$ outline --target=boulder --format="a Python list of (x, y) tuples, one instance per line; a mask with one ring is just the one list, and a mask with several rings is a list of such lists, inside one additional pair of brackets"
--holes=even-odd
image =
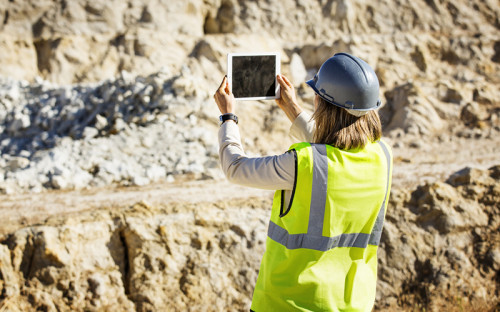
[(299, 86), (300, 84), (304, 82), (307, 76), (307, 72), (301, 57), (296, 53), (294, 53), (291, 58), (290, 63), (290, 78), (295, 87)]
[(481, 105), (476, 102), (472, 102), (465, 105), (462, 109), (460, 114), (460, 118), (466, 125), (475, 127), (480, 125), (483, 120), (489, 119), (490, 115), (485, 107)]
[(422, 135), (432, 135), (443, 129), (446, 125), (440, 117), (429, 100), (424, 96), (422, 90), (415, 83), (408, 83), (397, 87), (385, 93), (387, 101), (386, 105), (382, 108), (380, 114), (385, 125), (385, 129), (389, 131), (396, 129), (402, 129), (406, 132)]

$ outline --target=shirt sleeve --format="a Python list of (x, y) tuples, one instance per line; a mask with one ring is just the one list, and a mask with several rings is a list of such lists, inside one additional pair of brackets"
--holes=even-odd
[(312, 142), (314, 133), (315, 125), (314, 120), (311, 120), (311, 115), (305, 111), (302, 111), (297, 117), (291, 126), (289, 135), (294, 139), (300, 142)]
[(229, 181), (238, 184), (262, 189), (277, 190), (290, 190), (293, 188), (295, 169), (295, 154), (290, 151), (280, 155), (261, 157), (250, 157), (246, 156), (241, 143), (240, 135), (238, 126), (233, 122), (229, 121), (222, 124), (219, 131), (219, 153), (222, 169)]

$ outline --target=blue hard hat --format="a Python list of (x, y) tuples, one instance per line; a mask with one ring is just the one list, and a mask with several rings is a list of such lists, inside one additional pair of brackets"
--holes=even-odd
[(380, 107), (381, 103), (379, 96), (379, 81), (373, 69), (364, 61), (359, 58), (347, 53), (337, 53), (322, 64), (317, 74), (310, 80), (306, 82), (317, 94), (327, 102), (346, 109), (358, 111), (369, 111)]

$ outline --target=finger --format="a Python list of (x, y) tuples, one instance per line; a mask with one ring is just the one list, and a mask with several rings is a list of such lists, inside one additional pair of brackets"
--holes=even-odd
[(279, 86), (285, 87), (287, 86), (285, 81), (283, 80), (283, 76), (281, 75), (277, 75), (277, 79), (279, 84), (281, 85)]
[(292, 87), (291, 84), (285, 76), (281, 75), (279, 75), (280, 77), (280, 84), (283, 88), (284, 89), (288, 89)]
[(286, 84), (290, 87), (292, 87), (292, 85), (290, 81), (284, 76), (282, 76), (283, 79)]
[(219, 88), (219, 90), (224, 90), (225, 87), (227, 83), (227, 75), (225, 76), (224, 77)]

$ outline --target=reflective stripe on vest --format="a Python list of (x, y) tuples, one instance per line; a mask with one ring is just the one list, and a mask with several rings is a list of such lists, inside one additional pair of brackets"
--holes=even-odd
[(387, 163), (387, 181), (384, 199), (381, 206), (372, 230), (370, 234), (362, 233), (345, 233), (332, 237), (322, 236), (323, 225), (324, 221), (328, 173), (328, 158), (326, 152), (326, 145), (322, 144), (311, 144), (313, 155), (313, 176), (311, 200), (308, 228), (307, 233), (295, 234), (289, 234), (287, 230), (270, 221), (268, 231), (268, 237), (278, 243), (289, 249), (294, 249), (303, 248), (321, 251), (326, 251), (338, 247), (355, 247), (366, 248), (368, 244), (378, 246), (381, 238), (385, 212), (385, 206), (390, 178), (390, 167), (391, 163), (390, 154), (387, 148), (380, 140), (379, 143), (386, 157)]

